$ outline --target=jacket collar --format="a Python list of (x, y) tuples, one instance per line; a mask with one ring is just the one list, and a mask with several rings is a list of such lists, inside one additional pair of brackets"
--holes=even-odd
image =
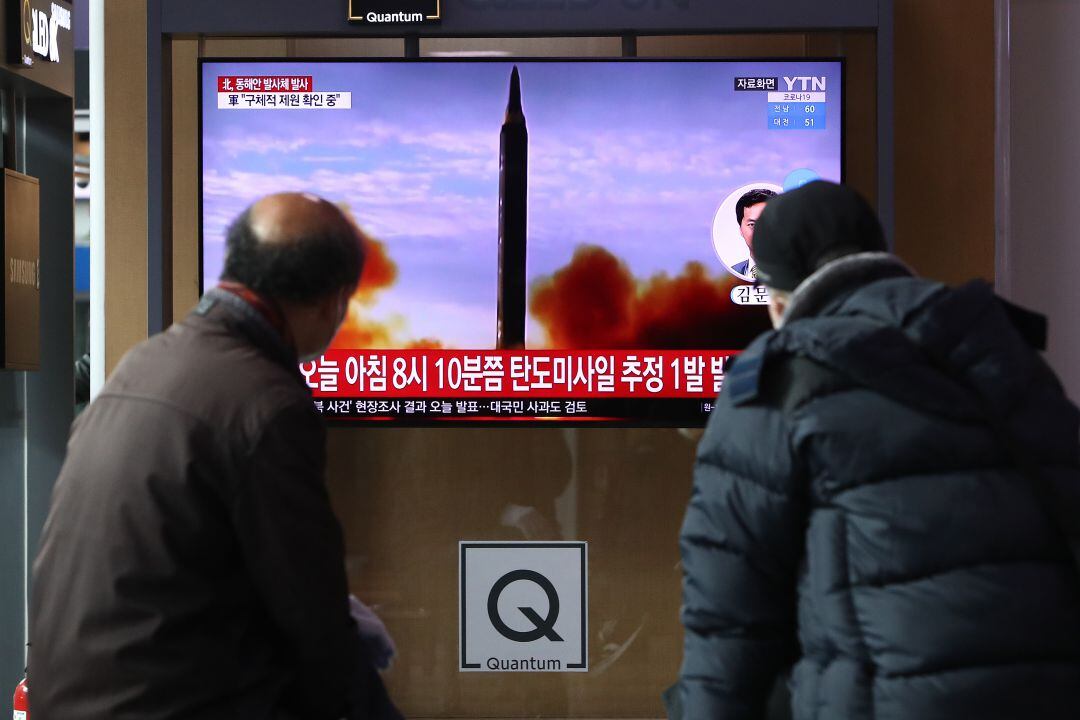
[(255, 345), (283, 364), (294, 368), (299, 364), (295, 349), (260, 311), (240, 296), (230, 291), (215, 287), (206, 292), (193, 313), (202, 316), (214, 315), (219, 308), (224, 321), (237, 331), (243, 334)]
[(847, 255), (827, 263), (803, 281), (792, 294), (786, 310), (780, 322), (781, 327), (795, 320), (820, 314), (855, 290), (876, 281), (890, 278), (915, 276), (913, 270), (893, 254), (882, 252), (866, 252)]

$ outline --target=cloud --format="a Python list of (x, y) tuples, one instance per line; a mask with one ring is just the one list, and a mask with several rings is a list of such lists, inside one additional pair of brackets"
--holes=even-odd
[(310, 182), (302, 177), (292, 175), (264, 173), (236, 170), (222, 171), (210, 170), (203, 175), (203, 191), (205, 196), (214, 197), (223, 197), (248, 202), (273, 192), (300, 191), (308, 189)]
[(731, 276), (712, 277), (700, 263), (687, 262), (678, 275), (656, 274), (646, 278), (636, 277), (624, 261), (605, 248), (581, 244), (575, 250), (572, 261), (552, 274), (535, 279), (530, 290), (530, 314), (543, 329), (550, 346), (559, 349), (728, 349), (741, 347), (767, 328), (769, 317), (759, 308), (748, 311), (731, 303), (729, 295), (735, 283)]
[(230, 157), (235, 158), (245, 154), (265, 155), (270, 153), (277, 154), (288, 154), (307, 147), (311, 144), (311, 140), (305, 137), (289, 138), (284, 138), (277, 134), (241, 134), (234, 136), (211, 140), (207, 143), (212, 147), (217, 147)]
[(389, 144), (396, 144), (421, 147), (456, 155), (489, 157), (493, 154), (497, 156), (499, 149), (499, 136), (498, 129), (453, 132), (448, 130), (440, 130), (427, 132), (378, 121), (354, 124), (337, 144), (350, 147), (365, 148)]
[(291, 191), (313, 192), (334, 202), (343, 202), (351, 205), (362, 227), (386, 239), (418, 237), (455, 239), (465, 248), (473, 241), (487, 241), (495, 224), (492, 198), (437, 191), (433, 186), (435, 174), (384, 169), (367, 172), (344, 172), (322, 167), (306, 177), (235, 170), (225, 172), (211, 171), (204, 175), (204, 211), (208, 233), (222, 231), (229, 221), (254, 200), (271, 193)]
[(367, 243), (365, 263), (358, 287), (349, 302), (345, 319), (331, 343), (332, 348), (349, 350), (385, 348), (438, 348), (443, 346), (443, 341), (435, 336), (416, 338), (410, 336), (407, 317), (397, 313), (386, 319), (380, 319), (371, 311), (383, 293), (394, 286), (398, 279), (398, 267), (395, 261), (391, 258), (386, 244), (370, 236)]
[(584, 132), (558, 137), (548, 137), (532, 141), (530, 160), (542, 186), (566, 185), (573, 176), (591, 186), (615, 184), (626, 186), (645, 181), (676, 186), (711, 183), (726, 184), (735, 176), (779, 182), (794, 168), (817, 165), (828, 152), (811, 141), (791, 134), (773, 138), (763, 145), (759, 133), (744, 130), (730, 133), (698, 132), (689, 135), (660, 131), (645, 131), (629, 134), (615, 130), (606, 129), (595, 132)]
[(331, 163), (335, 164), (342, 163), (358, 163), (362, 161), (362, 157), (355, 155), (305, 155), (300, 158), (301, 162), (314, 164), (319, 163)]
[(497, 181), (499, 166), (498, 154), (489, 156), (473, 158), (451, 158), (441, 159), (427, 158), (435, 175), (441, 178), (466, 178), (474, 180), (488, 180)]

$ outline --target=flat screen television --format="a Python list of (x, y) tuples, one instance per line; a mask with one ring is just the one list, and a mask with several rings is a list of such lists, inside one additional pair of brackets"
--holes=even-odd
[(329, 419), (368, 424), (548, 423), (699, 426), (705, 422), (731, 359), (769, 325), (764, 288), (754, 287), (752, 224), (770, 196), (817, 178), (843, 179), (843, 65), (841, 60), (515, 60), (500, 59), (203, 61), (201, 65), (201, 275), (204, 288), (213, 287), (222, 269), (227, 226), (250, 202), (270, 192), (309, 191), (341, 205), (370, 238), (364, 273), (343, 327), (324, 358), (301, 366), (318, 408)]

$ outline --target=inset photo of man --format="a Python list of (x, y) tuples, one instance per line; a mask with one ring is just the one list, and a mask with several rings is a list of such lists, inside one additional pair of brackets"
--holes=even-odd
[(754, 183), (740, 188), (729, 195), (722, 203), (714, 218), (712, 232), (714, 248), (719, 258), (729, 272), (742, 280), (753, 282), (756, 278), (756, 266), (753, 253), (753, 234), (757, 220), (769, 200), (777, 196), (782, 191), (779, 186), (766, 183)]

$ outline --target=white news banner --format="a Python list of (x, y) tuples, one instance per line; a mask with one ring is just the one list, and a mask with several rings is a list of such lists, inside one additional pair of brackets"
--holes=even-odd
[(460, 672), (588, 672), (587, 542), (472, 542), (459, 542)]
[(351, 92), (299, 92), (295, 93), (283, 92), (218, 92), (217, 108), (225, 110), (351, 110)]
[(798, 103), (822, 103), (826, 102), (826, 92), (812, 92), (787, 91), (783, 92), (768, 92), (768, 103), (785, 103), (789, 102)]

